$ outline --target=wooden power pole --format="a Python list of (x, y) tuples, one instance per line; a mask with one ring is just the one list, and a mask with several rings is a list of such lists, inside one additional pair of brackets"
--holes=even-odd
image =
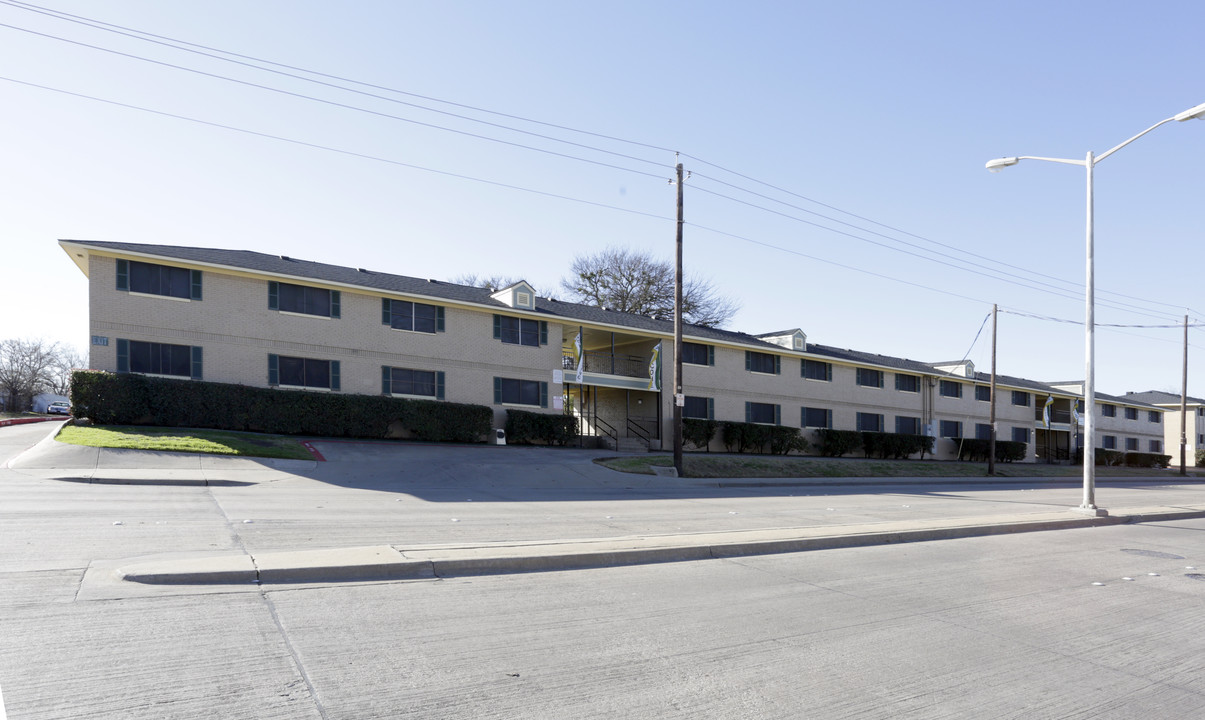
[(676, 166), (677, 192), (676, 257), (674, 322), (674, 366), (673, 379), (674, 391), (672, 416), (673, 420), (673, 442), (674, 466), (678, 477), (683, 477), (683, 410), (684, 400), (682, 375), (683, 371), (682, 357), (683, 343), (682, 335), (683, 309), (683, 165), (679, 162)]

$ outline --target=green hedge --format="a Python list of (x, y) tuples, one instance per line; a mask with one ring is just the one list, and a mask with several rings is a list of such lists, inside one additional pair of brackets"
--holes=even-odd
[(862, 448), (863, 437), (861, 432), (829, 429), (819, 429), (818, 433), (820, 444), (818, 449), (822, 455), (829, 457), (839, 457)]
[(189, 427), (334, 437), (386, 438), (394, 421), (418, 440), (450, 442), (482, 442), (492, 429), (493, 410), (485, 406), (374, 396), (249, 387), (241, 385), (148, 377), (143, 375), (79, 371), (73, 373), (71, 395), (74, 416), (87, 418), (99, 425), (147, 425), (169, 427)]
[[(990, 453), (990, 440), (965, 438), (951, 438), (958, 450), (960, 460), (968, 460), (974, 462), (986, 462)], [(1025, 461), (1028, 451), (1028, 444), (1023, 442), (996, 440), (996, 462), (1002, 462)]]
[(772, 426), (759, 424), (724, 421), (720, 424), (726, 449), (730, 452), (735, 448), (738, 453), (752, 452), (761, 453), (768, 451), (773, 454), (787, 454), (792, 451), (802, 452), (808, 448), (808, 441), (802, 437), (798, 428), (783, 426)]
[(863, 432), (861, 436), (862, 449), (866, 457), (876, 456), (883, 459), (906, 459), (919, 452), (922, 460), (926, 453), (932, 453), (935, 439), (931, 436), (893, 433)]
[(1153, 453), (1127, 452), (1124, 459), (1125, 465), (1130, 467), (1149, 468), (1165, 468), (1169, 466), (1171, 456), (1162, 454)]
[[(1143, 468), (1165, 468), (1169, 466), (1172, 456), (1152, 453), (1126, 452), (1101, 448), (1096, 448), (1094, 454), (1095, 464), (1099, 466), (1124, 466)], [(1081, 448), (1076, 454), (1076, 464), (1083, 465), (1083, 452)], [(1198, 458), (1201, 458), (1201, 451), (1198, 451)]]
[(719, 424), (718, 421), (693, 418), (683, 418), (683, 437), (684, 441), (692, 444), (698, 448), (709, 449), (710, 444), (714, 437)]
[(566, 445), (578, 437), (577, 420), (574, 416), (550, 414), (508, 409), (506, 426), (507, 442), (514, 444), (532, 444), (538, 442), (550, 445)]
[(1205, 449), (1198, 449), (1195, 453), (1195, 466), (1200, 467), (1205, 466)]

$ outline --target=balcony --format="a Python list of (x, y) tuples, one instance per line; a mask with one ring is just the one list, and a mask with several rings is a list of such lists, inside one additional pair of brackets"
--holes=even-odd
[[(601, 352), (585, 352), (584, 357), (585, 361), (584, 372), (634, 378), (648, 378), (649, 365), (651, 358), (631, 355), (616, 354)], [(576, 371), (576, 358), (571, 355), (564, 355), (562, 362), (563, 369), (570, 371)]]

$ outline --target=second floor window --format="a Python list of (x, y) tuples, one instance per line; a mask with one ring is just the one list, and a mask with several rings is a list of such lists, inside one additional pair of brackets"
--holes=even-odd
[(118, 290), (151, 295), (157, 295), (197, 301), (202, 300), (202, 271), (120, 259), (117, 261), (116, 286)]
[(1117, 408), (1115, 405), (1109, 404), (1102, 404), (1100, 407), (1102, 416), (1107, 417), (1115, 417)]
[(962, 384), (954, 381), (942, 380), (940, 383), (939, 391), (942, 396), (954, 398), (962, 398)]
[(801, 374), (804, 379), (832, 382), (832, 364), (826, 362), (807, 359), (801, 359)]
[(684, 341), (682, 351), (682, 362), (687, 364), (698, 365), (714, 365), (714, 346), (705, 344)]
[(768, 374), (778, 374), (780, 370), (780, 357), (772, 354), (750, 351), (746, 351), (746, 370), (752, 372)]
[(915, 393), (919, 392), (920, 386), (920, 376), (901, 374), (895, 374), (896, 388), (899, 391)]
[(547, 344), (547, 325), (546, 321), (508, 316), (494, 315), (494, 337), (506, 344), (513, 344), (536, 347)]
[(444, 307), (407, 301), (382, 298), (382, 324), (387, 324), (394, 329), (426, 333), (444, 332)]
[(1030, 393), (1022, 391), (1012, 391), (1012, 404), (1016, 406), (1023, 406), (1028, 407), (1030, 404)]
[(976, 401), (991, 402), (991, 387), (983, 385), (975, 385)]
[(341, 295), (340, 291), (293, 284), (269, 281), (269, 309), (292, 313), (334, 318), (340, 318)]
[(862, 386), (879, 388), (883, 388), (883, 371), (863, 368), (857, 368), (856, 375), (857, 384)]

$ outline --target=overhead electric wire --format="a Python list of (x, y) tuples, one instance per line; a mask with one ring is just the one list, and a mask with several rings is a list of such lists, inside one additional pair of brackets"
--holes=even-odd
[(187, 49), (172, 44), (184, 45), (243, 59), (371, 88), (474, 111), (529, 123), (668, 153), (675, 152), (673, 149), (614, 136), (507, 113), (371, 83), (225, 50), (98, 20), (15, 0), (0, 0), (1, 4), (90, 26), (99, 29), (114, 28), (150, 38), (157, 38), (178, 49)]
[(550, 192), (428, 167), (320, 144), (200, 119), (93, 96), (12, 78), (0, 76), (1, 80), (88, 100), (213, 127), (316, 149), (470, 181), (617, 211), (672, 222), (674, 218)]
[(657, 174), (625, 167), (502, 139), (442, 126), (413, 119), (303, 94), (184, 66), (127, 53), (0, 22), (0, 27), (7, 28), (148, 63), (280, 94), (381, 117), (515, 147), (649, 177), (663, 178), (665, 174)]
[[(528, 131), (284, 72), (252, 63), (232, 59), (232, 56), (317, 76), (616, 142), (666, 152), (671, 149), (645, 143), (462, 104), (223, 50), (14, 0), (0, 0), (0, 4), (221, 61), (592, 151), (666, 168), (669, 166), (656, 161)], [(854, 238), (879, 246), (956, 269), (971, 272), (1031, 290), (1036, 290), (1071, 299), (1073, 296), (1064, 294), (1068, 289), (1030, 278), (1021, 278), (1015, 274), (925, 248), (913, 243), (812, 211), (814, 211), (710, 176), (695, 173), (696, 176), (927, 253), (997, 274), (989, 275), (925, 255), (919, 255), (697, 186), (698, 190), (828, 231)], [(125, 57), (346, 109), (658, 179), (664, 176), (564, 153), (419, 121), (199, 70), (2, 23), (0, 26)], [(1082, 288), (1080, 284), (1010, 264), (939, 242), (827, 204), (771, 184), (692, 155), (681, 152), (681, 156), (790, 196), (798, 198), (849, 216), (956, 252), (1014, 269), (1030, 274), (1048, 278), (1077, 289)], [(1099, 303), (1111, 309), (1152, 317), (1159, 317), (1146, 311), (1146, 308), (1115, 302), (1113, 304)], [(1100, 292), (1149, 304), (1179, 307), (1181, 306), (1098, 289)], [(373, 156), (330, 148), (334, 151), (388, 162), (395, 162)], [(242, 132), (254, 132), (206, 121), (196, 121)], [(394, 163), (423, 170), (444, 174), (443, 171), (401, 163)], [(615, 207), (574, 198), (564, 198), (603, 207)], [(255, 133), (289, 142), (301, 142), (262, 133)], [(193, 120), (187, 117), (150, 110), (149, 111), (174, 117)], [(1044, 290), (1027, 283), (1037, 283), (1053, 290)], [(481, 180), (453, 173), (444, 173), (466, 179)], [(78, 94), (79, 96), (104, 102), (113, 102)], [(492, 181), (481, 181), (504, 186), (507, 184)], [(1019, 282), (1006, 279), (1007, 276), (1025, 281)], [(210, 52), (200, 52), (191, 48), (201, 48)], [(326, 147), (302, 142), (312, 147)], [(658, 218), (650, 213), (638, 213)], [(221, 53), (225, 58), (210, 53)], [(549, 193), (553, 197), (565, 197)], [(137, 106), (127, 106), (139, 110)]]

